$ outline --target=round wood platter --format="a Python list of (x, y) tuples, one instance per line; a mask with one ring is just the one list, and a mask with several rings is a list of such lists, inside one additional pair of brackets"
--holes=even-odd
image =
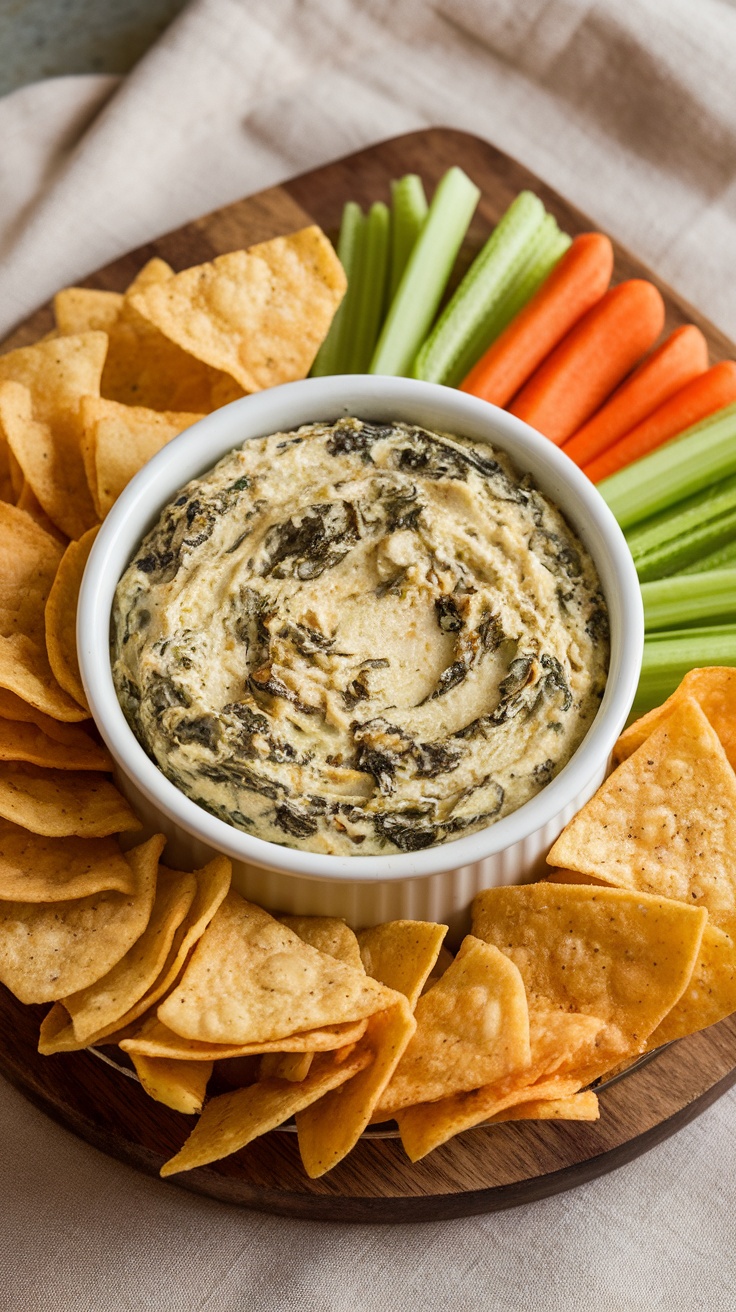
[[(599, 1122), (513, 1122), (468, 1131), (412, 1166), (397, 1139), (363, 1139), (340, 1165), (321, 1180), (309, 1181), (302, 1168), (295, 1134), (274, 1131), (224, 1161), (170, 1178), (165, 1182), (232, 1204), (304, 1219), (352, 1222), (404, 1222), (445, 1219), (509, 1208), (566, 1190), (625, 1164), (687, 1124), (736, 1082), (736, 1016), (667, 1047), (601, 1092)], [(40, 1019), (47, 1008), (25, 1006), (0, 986), (0, 1072), (46, 1113), (98, 1149), (152, 1175), (183, 1144), (194, 1120), (152, 1101), (137, 1083), (88, 1052), (41, 1057), (36, 1051)]]
[[(736, 1082), (736, 1014), (709, 1029), (665, 1048), (600, 1092), (600, 1120), (592, 1123), (513, 1122), (469, 1131), (412, 1166), (396, 1138), (362, 1139), (347, 1159), (320, 1181), (309, 1181), (302, 1169), (295, 1134), (275, 1131), (222, 1162), (177, 1176), (166, 1182), (236, 1205), (307, 1219), (353, 1222), (435, 1220), (503, 1209), (561, 1192), (625, 1164), (688, 1123)], [(569, 234), (600, 227), (520, 164), (477, 137), (437, 127), (384, 142), (217, 211), (133, 251), (83, 281), (85, 286), (122, 291), (148, 259), (157, 255), (179, 269), (315, 222), (334, 235), (345, 200), (390, 200), (389, 180), (418, 171), (430, 190), (449, 166), (460, 165), (480, 187), (482, 195), (458, 264), (462, 272), (514, 196), (525, 187), (535, 191)], [(0, 985), (0, 1073), (50, 1116), (100, 1150), (154, 1176), (186, 1138), (194, 1121), (149, 1099), (137, 1083), (88, 1052), (42, 1057), (37, 1052), (39, 1023), (46, 1007), (24, 1006)], [(615, 241), (615, 280), (644, 276), (658, 285), (666, 302), (666, 332), (686, 322), (697, 323), (707, 338), (712, 363), (736, 355), (735, 344)], [(34, 342), (54, 325), (50, 306), (39, 309), (0, 346), (2, 351)]]

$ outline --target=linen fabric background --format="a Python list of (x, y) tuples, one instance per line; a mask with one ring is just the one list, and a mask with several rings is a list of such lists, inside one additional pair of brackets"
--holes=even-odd
[[(0, 336), (58, 289), (142, 242), (218, 206), (388, 136), (440, 123), (474, 132), (516, 156), (650, 264), (726, 332), (736, 336), (736, 298), (731, 287), (736, 259), (736, 7), (728, 0), (219, 0), (194, 0), (126, 79), (87, 74), (28, 86), (0, 100)], [(298, 1222), (233, 1210), (136, 1174), (74, 1139), (0, 1082), (0, 1305), (9, 1312), (98, 1312), (256, 1309), (261, 1312), (445, 1309), (564, 1312), (595, 1306), (601, 1312), (732, 1312), (736, 1266), (736, 1093), (728, 1094), (682, 1133), (621, 1170), (570, 1193), (511, 1212), (446, 1223), (367, 1227)]]

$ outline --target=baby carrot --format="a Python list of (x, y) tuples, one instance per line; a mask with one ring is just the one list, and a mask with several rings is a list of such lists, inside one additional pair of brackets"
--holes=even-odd
[(637, 426), (684, 386), (708, 369), (708, 348), (703, 334), (695, 325), (689, 324), (679, 328), (640, 365), (594, 416), (564, 444), (564, 451), (581, 467), (591, 462)]
[(736, 401), (736, 362), (723, 361), (693, 379), (602, 455), (583, 467), (586, 474), (596, 483), (651, 452), (682, 432)]
[(584, 315), (535, 372), (507, 408), (558, 445), (572, 435), (599, 407), (654, 343), (664, 324), (664, 303), (658, 290), (648, 281), (635, 279), (612, 288)]
[(585, 233), (577, 236), (552, 272), (528, 303), (496, 339), (460, 385), (462, 389), (500, 406), (505, 406), (574, 325), (603, 295), (609, 284), (613, 266), (613, 253), (610, 240), (600, 233)]

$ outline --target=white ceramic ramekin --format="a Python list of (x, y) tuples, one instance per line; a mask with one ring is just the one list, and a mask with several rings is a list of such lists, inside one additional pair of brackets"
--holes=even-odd
[[(233, 859), (235, 884), (247, 896), (272, 911), (343, 916), (355, 928), (399, 917), (448, 922), (456, 935), (462, 931), (471, 900), (480, 888), (523, 881), (538, 874), (551, 843), (603, 780), (613, 745), (628, 715), (638, 681), (643, 645), (643, 613), (637, 577), (624, 537), (604, 501), (582, 472), (550, 442), (510, 414), (459, 391), (403, 378), (339, 376), (284, 385), (238, 400), (205, 418), (167, 445), (133, 480), (111, 510), (98, 535), (85, 572), (78, 609), (77, 636), (82, 677), (94, 718), (115, 760), (117, 782), (149, 830), (167, 834), (166, 862), (192, 869), (220, 851)], [(611, 658), (607, 686), (597, 717), (578, 750), (556, 778), (521, 808), (485, 830), (418, 852), (377, 856), (323, 856), (274, 844), (244, 833), (206, 812), (176, 788), (147, 756), (124, 719), (112, 682), (109, 647), (110, 613), (116, 584), (149, 528), (177, 490), (246, 439), (294, 428), (306, 422), (332, 420), (351, 414), (371, 421), (400, 420), (489, 442), (506, 451), (520, 471), (529, 471), (541, 490), (560, 507), (585, 544), (596, 565), (608, 605), (611, 630)]]

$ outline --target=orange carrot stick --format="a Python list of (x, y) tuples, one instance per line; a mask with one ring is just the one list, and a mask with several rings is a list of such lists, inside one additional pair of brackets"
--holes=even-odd
[(687, 383), (708, 369), (708, 348), (704, 335), (695, 325), (689, 324), (676, 329), (621, 385), (604, 405), (564, 445), (565, 452), (581, 467), (591, 462), (639, 424)]
[(613, 252), (610, 240), (601, 233), (584, 233), (576, 237), (565, 254), (529, 302), (512, 320), (464, 379), (460, 389), (500, 406), (505, 406), (572, 327), (603, 295), (609, 284), (613, 267)]
[(736, 362), (723, 361), (692, 380), (617, 443), (595, 460), (584, 466), (584, 472), (596, 483), (637, 460), (722, 408), (736, 402)]
[(536, 371), (507, 408), (558, 445), (572, 435), (599, 407), (654, 343), (664, 324), (664, 303), (658, 290), (648, 281), (635, 279), (612, 288), (585, 314)]

